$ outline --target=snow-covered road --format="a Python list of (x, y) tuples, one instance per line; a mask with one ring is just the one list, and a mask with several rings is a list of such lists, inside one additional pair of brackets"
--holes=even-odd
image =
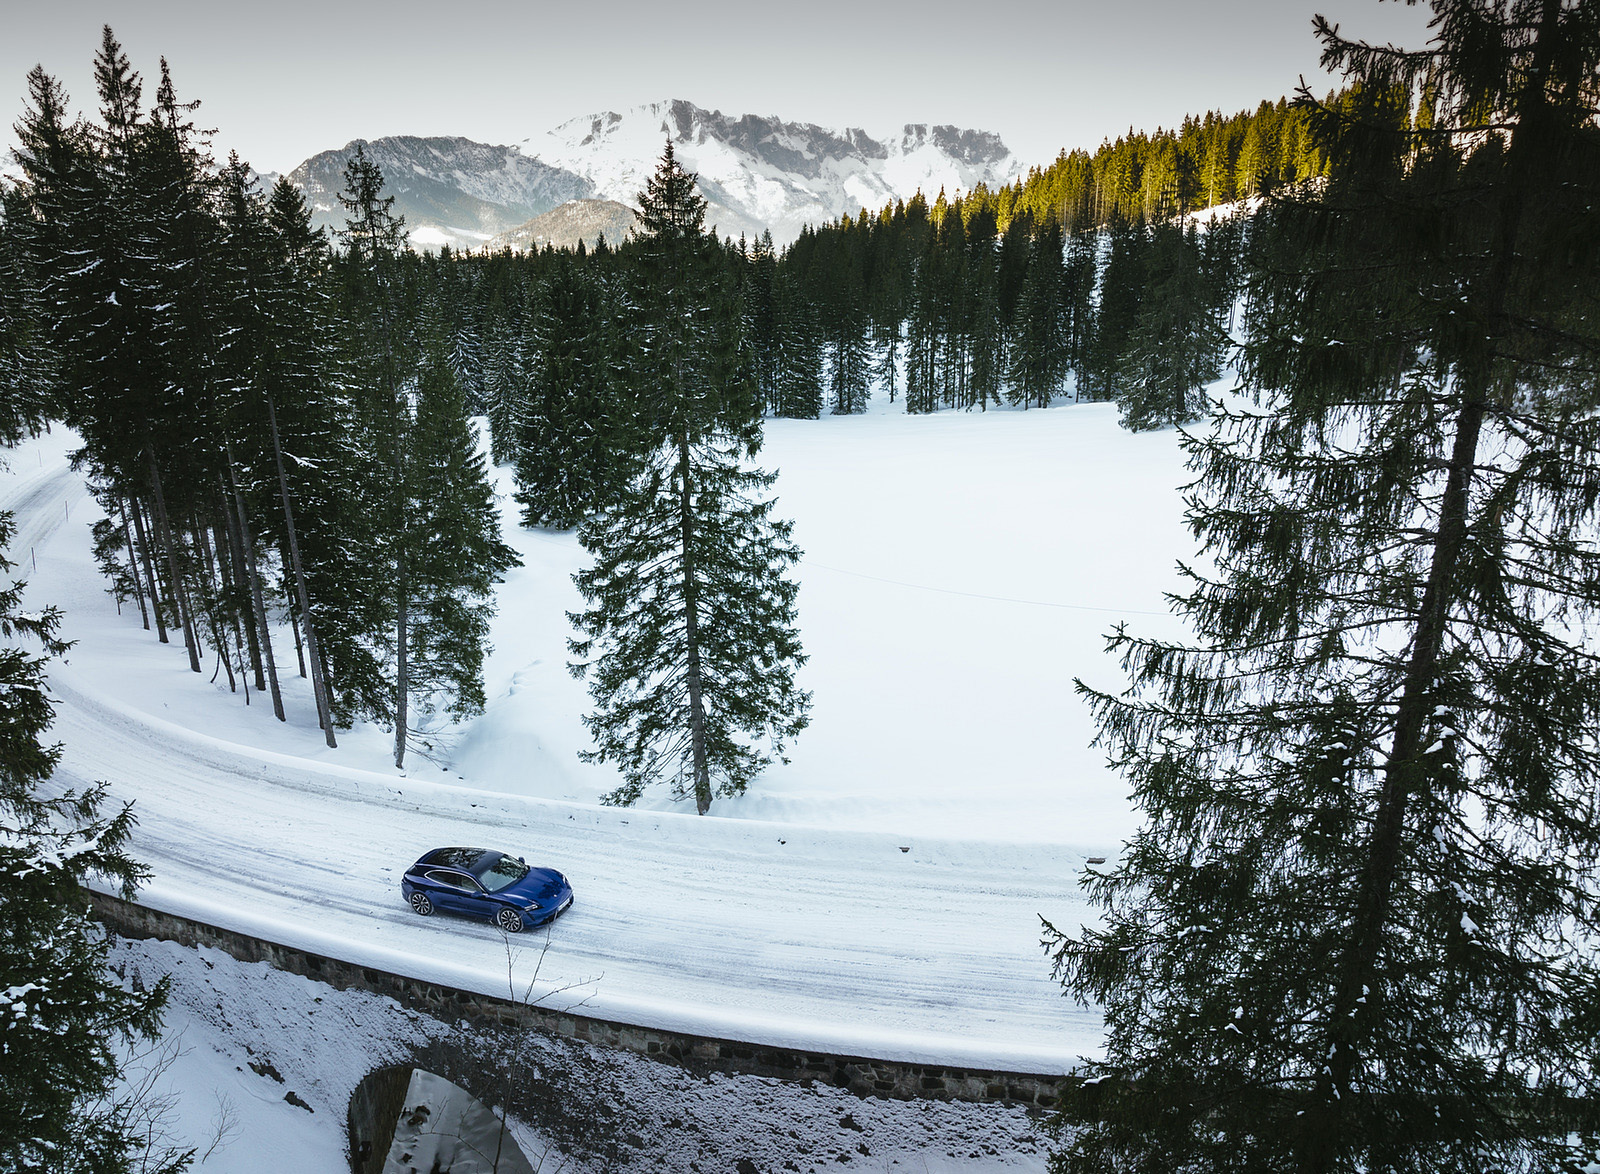
[[(205, 719), (162, 720), (163, 697), (131, 700), (107, 683), (124, 662), (94, 645), (114, 639), (177, 660), (100, 596), (80, 523), (96, 506), (48, 440), (16, 454), (0, 490), (0, 506), (17, 511), (20, 533), (11, 556), (33, 580), (28, 601), (104, 613), (67, 629), (80, 643), (50, 675), (59, 704), (54, 736), (65, 746), (58, 781), (70, 787), (106, 779), (116, 797), (134, 801), (140, 822), (133, 850), (155, 873), (141, 899), (155, 907), (305, 949), (490, 994), (533, 987), (533, 997), (605, 1018), (769, 1044), (976, 1067), (1059, 1073), (1099, 1047), (1099, 1017), (1064, 1000), (1039, 945), (1040, 915), (1069, 926), (1086, 913), (1077, 883), (1084, 855), (1054, 843), (937, 839), (615, 809), (471, 789), (269, 750), (196, 731)], [(423, 850), (448, 842), (504, 848), (568, 873), (577, 904), (546, 934), (506, 939), (485, 924), (414, 916), (398, 898), (399, 872)]]
[[(1075, 862), (1048, 847), (896, 842), (889, 837), (563, 805), (341, 769), (226, 743), (131, 712), (95, 694), (70, 667), (51, 674), (61, 704), (55, 733), (66, 748), (58, 777), (73, 786), (108, 779), (116, 796), (134, 800), (140, 821), (134, 851), (156, 871), (142, 899), (155, 907), (363, 964), (489, 993), (508, 992), (506, 941), (491, 927), (453, 918), (418, 919), (398, 898), (399, 872), (426, 847), (449, 843), (500, 845), (568, 873), (578, 901), (550, 932), (538, 989), (594, 980), (550, 998), (551, 1006), (585, 1003), (587, 1014), (689, 1031), (821, 1050), (1043, 1071), (1062, 1070), (1095, 1042), (1097, 1022), (1072, 1012), (1050, 980), (1038, 944), (1039, 912), (1076, 905)], [(517, 990), (527, 987), (545, 934), (514, 938)]]

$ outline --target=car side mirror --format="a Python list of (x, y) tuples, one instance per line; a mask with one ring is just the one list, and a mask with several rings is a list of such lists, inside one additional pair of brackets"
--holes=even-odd
[(526, 861), (523, 857), (519, 856), (518, 859), (520, 864), (526, 865)]

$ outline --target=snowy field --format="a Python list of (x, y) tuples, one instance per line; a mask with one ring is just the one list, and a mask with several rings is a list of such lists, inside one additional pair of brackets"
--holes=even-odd
[[(1104, 634), (1122, 619), (1150, 633), (1177, 632), (1162, 595), (1179, 584), (1173, 564), (1192, 550), (1176, 488), (1186, 480), (1174, 432), (1133, 435), (1118, 427), (1114, 404), (1078, 405), (1045, 410), (908, 416), (886, 403), (868, 416), (769, 421), (759, 465), (778, 472), (776, 516), (794, 519), (800, 562), (799, 629), (810, 660), (799, 677), (816, 698), (812, 723), (792, 747), (790, 767), (773, 769), (742, 800), (715, 802), (712, 815), (927, 837), (1066, 845), (1098, 856), (1112, 850), (1132, 828), (1124, 786), (1089, 746), (1093, 725), (1071, 686), (1075, 675), (1115, 688), (1119, 670), (1103, 653)], [(569, 577), (586, 558), (574, 534), (519, 528), (506, 481), (505, 532), (525, 561), (506, 581), (486, 680), (490, 706), (453, 749), (456, 772), (485, 788), (591, 804), (618, 784), (612, 770), (579, 763), (576, 751), (588, 747), (585, 686), (568, 675), (564, 613), (581, 609)]]
[[(966, 1066), (1060, 1073), (1099, 1049), (1099, 1017), (1063, 999), (1039, 946), (1040, 916), (1070, 928), (1088, 915), (1077, 886), (1088, 856), (1112, 856), (1135, 824), (1123, 781), (1106, 769), (1072, 677), (1116, 688), (1120, 673), (1103, 652), (1103, 634), (1122, 619), (1144, 634), (1178, 634), (1161, 597), (1192, 550), (1177, 489), (1186, 479), (1175, 433), (1124, 433), (1112, 404), (911, 418), (883, 404), (866, 417), (769, 422), (760, 464), (779, 471), (777, 515), (795, 519), (805, 686), (815, 693), (814, 719), (790, 755), (738, 800), (717, 800), (705, 819), (660, 797), (633, 811), (598, 806), (616, 776), (579, 762), (587, 694), (566, 672), (566, 613), (580, 602), (569, 578), (585, 557), (573, 533), (522, 530), (502, 475), (506, 536), (525, 560), (501, 588), (485, 714), (397, 773), (381, 730), (352, 730), (333, 752), (323, 746), (306, 682), (289, 676), (287, 726), (273, 720), (269, 706), (188, 671), (181, 645), (161, 647), (128, 604), (119, 618), (89, 555), (88, 527), (99, 510), (64, 461), (72, 440), (59, 431), (12, 452), (0, 482), (0, 507), (16, 510), (20, 533), (10, 554), (31, 581), (29, 603), (63, 606), (72, 652), (51, 671), (66, 785), (105, 778), (141, 815), (133, 850), (156, 874), (141, 898), (155, 906), (318, 952), (489, 993), (508, 990), (505, 944), (485, 925), (414, 917), (398, 899), (398, 874), (424, 849), (448, 842), (515, 850), (572, 878), (578, 903), (555, 927), (533, 996), (603, 1017), (765, 1043)], [(294, 663), (287, 632), (277, 641), (280, 665)], [(525, 957), (508, 982), (533, 980)]]

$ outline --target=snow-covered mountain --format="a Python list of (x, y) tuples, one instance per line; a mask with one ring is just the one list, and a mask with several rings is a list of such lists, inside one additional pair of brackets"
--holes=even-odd
[(922, 191), (928, 195), (1008, 182), (1020, 166), (996, 134), (914, 123), (879, 139), (856, 127), (840, 131), (763, 116), (730, 116), (676, 100), (578, 118), (513, 146), (491, 146), (460, 138), (393, 137), (358, 141), (315, 155), (288, 176), (305, 190), (320, 223), (338, 227), (344, 220), (337, 198), (345, 164), (360, 143), (384, 173), (398, 213), (405, 215), (414, 246), (477, 245), (573, 200), (610, 200), (633, 207), (669, 136), (684, 167), (697, 173), (709, 205), (707, 222), (725, 236), (756, 236), (768, 228), (779, 245), (792, 241), (805, 223), (817, 224)]
[(528, 221), (517, 228), (494, 237), (487, 243), (491, 251), (506, 247), (519, 251), (542, 248), (547, 244), (560, 248), (574, 248), (581, 239), (589, 249), (594, 247), (601, 234), (612, 245), (621, 242), (638, 219), (634, 209), (618, 201), (587, 199), (571, 201)]
[(288, 176), (304, 190), (317, 223), (341, 228), (346, 216), (336, 197), (343, 184), (343, 170), (359, 144), (383, 172), (387, 194), (395, 196), (394, 212), (404, 216), (415, 248), (436, 248), (443, 244), (476, 246), (568, 201), (591, 195), (586, 180), (522, 153), (517, 147), (486, 145), (462, 138), (424, 138), (397, 136), (368, 141), (356, 140), (339, 149), (324, 151), (300, 164)]
[(817, 224), (864, 207), (874, 211), (896, 198), (907, 198), (920, 188), (932, 199), (942, 186), (950, 193), (1009, 181), (1018, 164), (997, 135), (947, 126), (907, 125), (896, 134), (877, 139), (857, 127), (841, 131), (753, 115), (732, 117), (677, 100), (571, 120), (527, 144), (530, 151), (551, 165), (585, 178), (596, 196), (634, 204), (670, 136), (683, 167), (698, 174), (701, 189), (710, 204), (707, 220), (723, 235), (757, 235), (768, 227), (779, 245), (792, 240), (806, 223)]

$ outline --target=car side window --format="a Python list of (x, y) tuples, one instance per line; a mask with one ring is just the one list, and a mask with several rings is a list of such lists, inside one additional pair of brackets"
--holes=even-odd
[(442, 870), (433, 870), (426, 874), (428, 879), (455, 889), (470, 893), (481, 891), (480, 886), (471, 878), (463, 874)]

